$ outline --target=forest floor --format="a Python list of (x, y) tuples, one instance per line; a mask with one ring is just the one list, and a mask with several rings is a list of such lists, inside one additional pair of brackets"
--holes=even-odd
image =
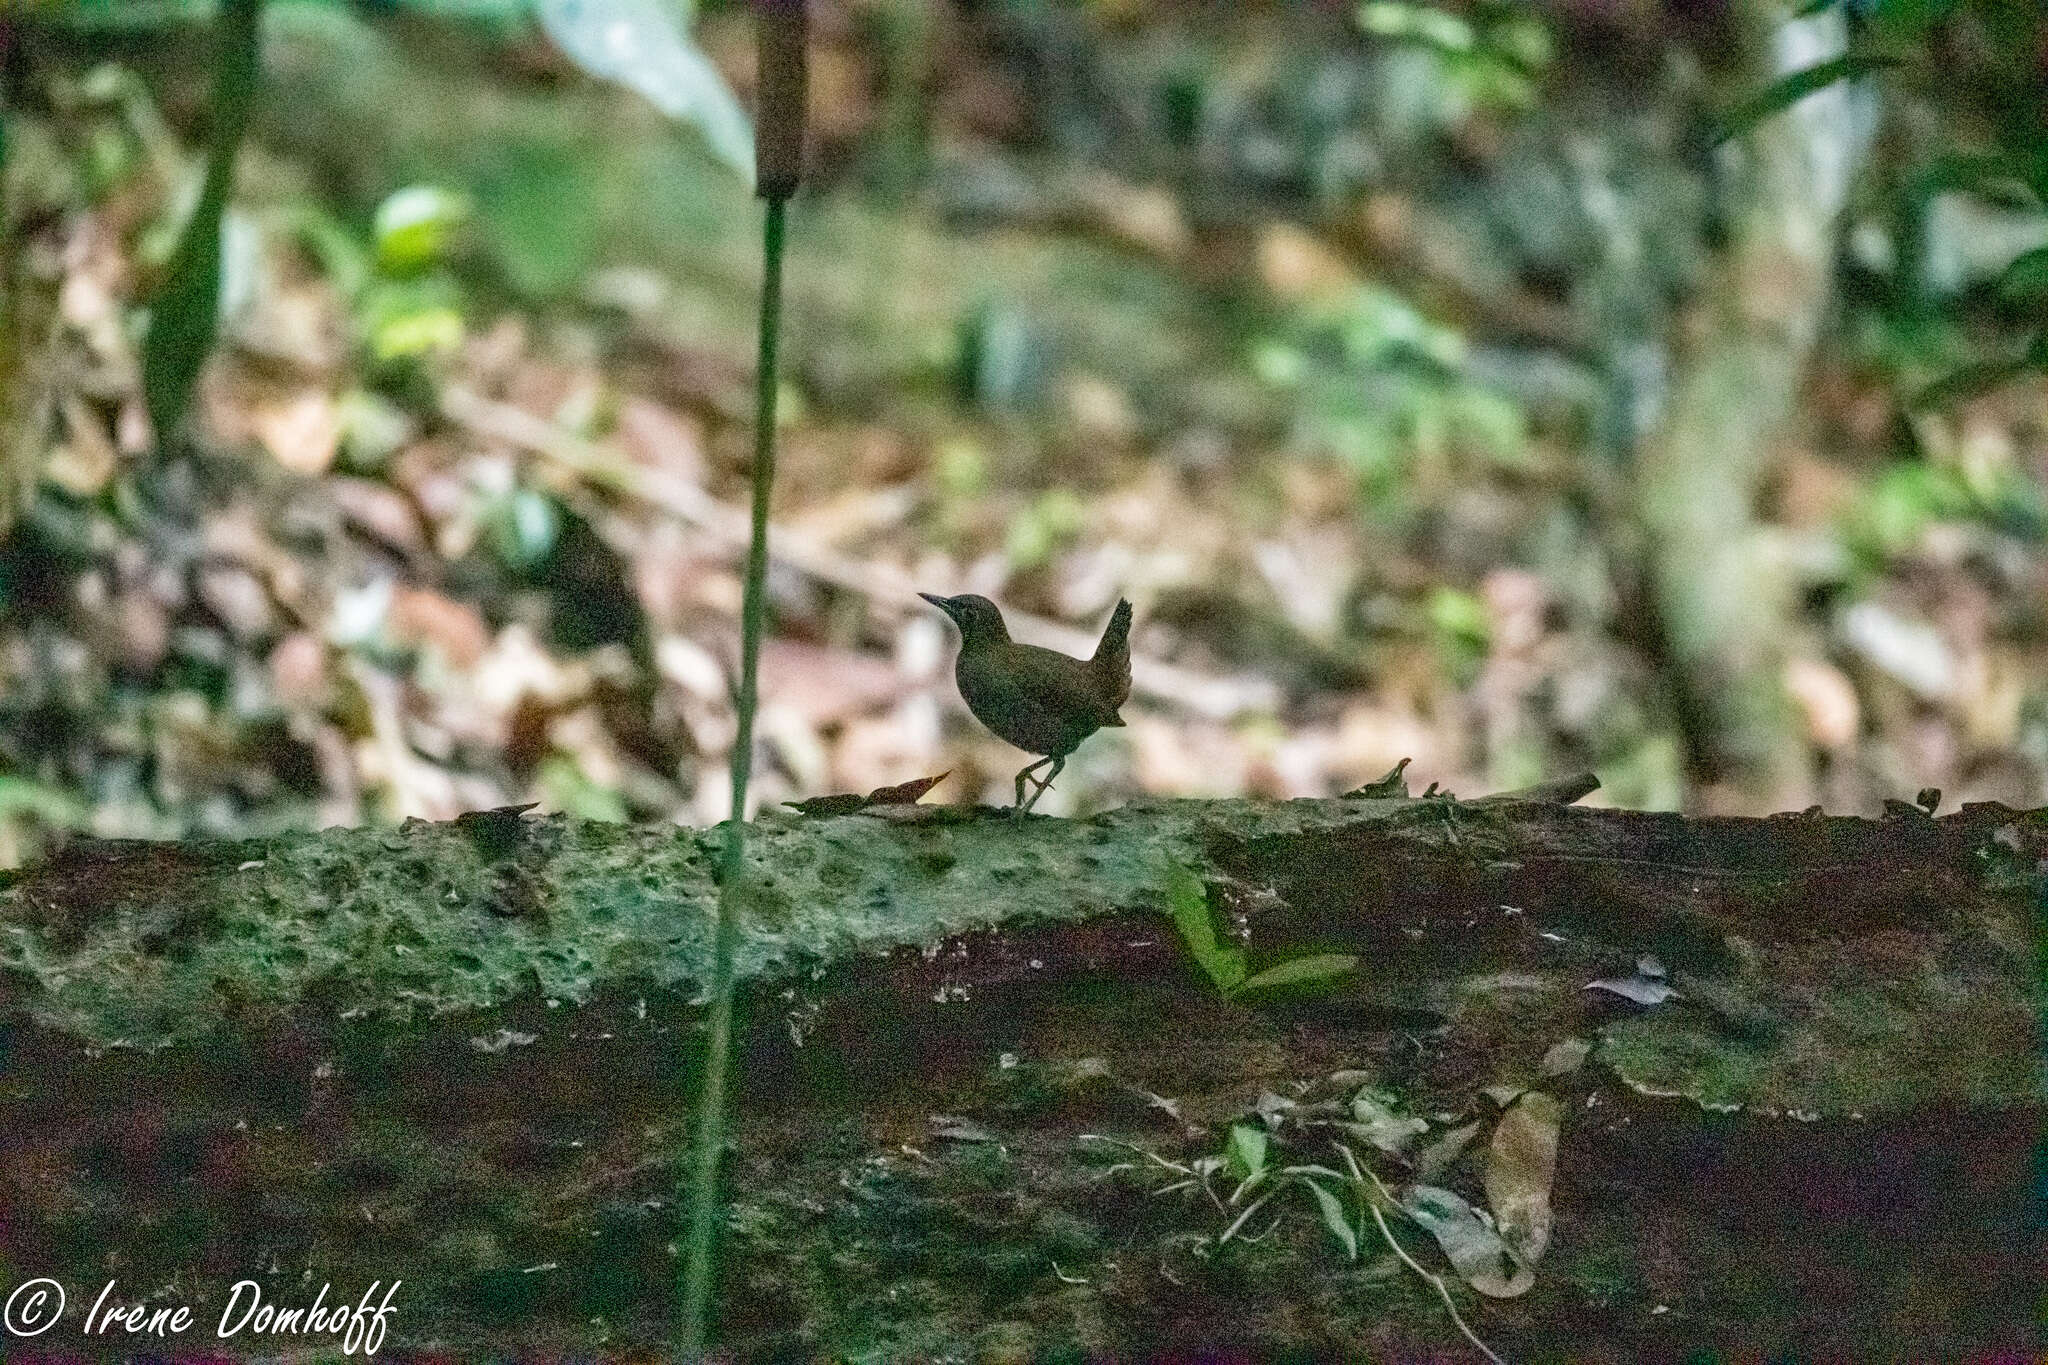
[[(53, 303), (26, 497), (6, 552), (0, 862), (18, 862), (58, 829), (153, 837), (430, 817), (528, 800), (595, 817), (713, 821), (725, 813), (746, 464), (755, 208), (732, 179), (630, 98), (576, 82), (536, 43), (506, 51), (427, 26), (300, 16), (272, 38), (272, 88), (231, 221), (228, 327), (184, 458), (151, 459), (132, 326), (163, 255), (162, 215), (195, 150), (182, 138), (206, 86), (173, 44), (105, 48), (151, 75), (150, 93), (58, 46), (14, 138), (28, 277)], [(1330, 795), (1413, 758), (1411, 777), (1481, 791), (1590, 767), (1620, 806), (1744, 808), (1704, 775), (1647, 612), (1629, 518), (1602, 465), (1598, 317), (1571, 292), (1612, 265), (1589, 247), (1541, 290), (1507, 278), (1442, 152), (1337, 221), (1256, 203), (1224, 214), (1205, 194), (1031, 150), (1024, 114), (982, 98), (1011, 77), (997, 48), (941, 81), (925, 188), (892, 198), (872, 192), (879, 49), (829, 25), (821, 48), (820, 189), (797, 204), (788, 386), (757, 789), (761, 804), (950, 773), (935, 800), (1001, 796), (1021, 759), (968, 722), (949, 685), (950, 635), (912, 592), (980, 590), (1030, 614), (1019, 634), (1080, 650), (1121, 593), (1138, 604), (1139, 687), (1127, 727), (1086, 744), (1041, 809), (1085, 813), (1137, 795)], [(1848, 304), (1778, 461), (1770, 531), (1802, 572), (1807, 609), (1786, 678), (1816, 763), (1812, 799), (1853, 812), (1927, 788), (2024, 807), (2048, 798), (2048, 568), (2037, 511), (2048, 476), (2048, 385), (2024, 381), (1950, 412), (1907, 413), (1908, 365), (1868, 340), (1872, 314)], [(1705, 211), (1662, 106), (1588, 122), (1565, 96), (1523, 119), (1473, 113), (1458, 144), (1499, 196), (1595, 134), (1668, 281), (1697, 278)], [(706, 46), (737, 70), (738, 30), (710, 21)], [(1385, 360), (1388, 335), (1453, 363)]]

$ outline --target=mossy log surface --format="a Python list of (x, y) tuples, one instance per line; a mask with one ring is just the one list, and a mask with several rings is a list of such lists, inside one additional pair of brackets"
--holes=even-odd
[[(1516, 799), (1140, 803), (1082, 822), (923, 806), (825, 818), (768, 816), (751, 833), (741, 970), (748, 1021), (726, 1261), (725, 1333), (741, 1357), (1085, 1358), (1203, 1349), (1317, 1356), (1468, 1350), (1434, 1295), (1380, 1246), (1347, 1261), (1308, 1208), (1277, 1212), (1269, 1236), (1218, 1242), (1228, 1220), (1200, 1194), (1158, 1196), (1164, 1165), (1210, 1154), (1263, 1092), (1304, 1098), (1365, 1074), (1436, 1132), (1496, 1113), (1485, 1087), (1538, 1084), (1565, 1102), (1553, 1243), (1525, 1297), (1458, 1300), (1475, 1330), (1508, 1357), (1662, 1358), (1701, 1346), (1857, 1356), (2031, 1350), (2042, 1246), (2029, 1163), (2044, 1113), (2037, 958), (2048, 814), (1975, 805), (1952, 817), (1692, 819)], [(234, 1281), (360, 1289), (402, 1277), (386, 1353), (626, 1354), (663, 1338), (697, 1014), (714, 910), (718, 831), (624, 827), (506, 814), (211, 845), (86, 844), (0, 888), (0, 1272), (198, 1307), (193, 1349), (278, 1350), (209, 1336)], [(1164, 913), (1174, 867), (1193, 871), (1251, 970), (1306, 953), (1356, 954), (1359, 968), (1333, 989), (1251, 1005), (1218, 997)], [(1650, 1008), (1586, 985), (1632, 974), (1652, 955), (1677, 994)], [(38, 1345), (122, 1354), (136, 1343), (76, 1336), (83, 1305)], [(1593, 1044), (1583, 1068), (1545, 1077), (1545, 1052), (1573, 1036)], [(1473, 1189), (1484, 1152), (1438, 1177)]]

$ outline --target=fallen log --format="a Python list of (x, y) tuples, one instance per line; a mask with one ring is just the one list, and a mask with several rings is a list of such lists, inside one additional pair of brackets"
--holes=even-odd
[[(1197, 1351), (1335, 1356), (1497, 1352), (1633, 1360), (1711, 1349), (1857, 1356), (2029, 1351), (2043, 1245), (2028, 1169), (2043, 1115), (2037, 956), (2048, 814), (1981, 804), (1938, 820), (1901, 803), (1885, 818), (1711, 819), (1575, 808), (1556, 800), (1367, 797), (1299, 802), (1144, 802), (1080, 822), (938, 806), (764, 817), (748, 840), (740, 1113), (734, 1140), (722, 1331), (739, 1357), (1100, 1358)], [(280, 1342), (212, 1336), (240, 1279), (277, 1301), (328, 1282), (342, 1299), (398, 1278), (385, 1354), (629, 1355), (664, 1338), (695, 1029), (713, 916), (717, 831), (611, 826), (506, 810), (432, 824), (181, 845), (86, 843), (0, 884), (0, 1280), (55, 1279), (73, 1306), (37, 1347), (133, 1351), (136, 1341), (86, 1334), (80, 1295), (194, 1306), (188, 1349), (277, 1351)], [(1512, 1255), (1484, 1273), (1444, 1258), (1458, 1228), (1496, 1231)], [(1211, 976), (1226, 957), (1240, 982), (1270, 967), (1320, 962), (1297, 987), (1223, 993)], [(1174, 916), (1208, 922), (1216, 942), (1199, 961)], [(1359, 1200), (1333, 1222), (1313, 1185)]]

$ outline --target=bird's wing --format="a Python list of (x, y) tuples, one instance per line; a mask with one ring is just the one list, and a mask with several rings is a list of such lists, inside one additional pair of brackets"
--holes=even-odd
[(1096, 675), (1102, 696), (1112, 716), (1128, 698), (1131, 688), (1131, 671), (1129, 637), (1132, 621), (1132, 606), (1127, 600), (1120, 599), (1089, 664)]
[(1106, 695), (1100, 676), (1091, 664), (1050, 651), (1026, 647), (1031, 653), (1019, 652), (1009, 680), (1024, 704), (1041, 714), (1069, 718), (1082, 722), (1089, 729), (1117, 722), (1116, 709), (1121, 700)]

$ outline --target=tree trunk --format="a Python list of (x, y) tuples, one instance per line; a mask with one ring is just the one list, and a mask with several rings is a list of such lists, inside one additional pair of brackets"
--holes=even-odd
[[(1800, 381), (1830, 305), (1837, 226), (1870, 137), (1847, 84), (1817, 92), (1728, 145), (1722, 154), (1739, 158), (1730, 248), (1704, 306), (1710, 326), (1676, 376), (1665, 429), (1648, 445), (1638, 471), (1637, 501), (1648, 536), (1651, 575), (1666, 640), (1684, 688), (1695, 739), (1708, 768), (1751, 810), (1803, 805), (1812, 793), (1811, 754), (1783, 684), (1784, 667), (1796, 637), (1796, 599), (1787, 564), (1755, 521), (1757, 501), (1794, 413)], [(1796, 21), (1773, 0), (1744, 0), (1734, 7), (1752, 87), (1840, 54), (1846, 22), (1839, 7)]]

